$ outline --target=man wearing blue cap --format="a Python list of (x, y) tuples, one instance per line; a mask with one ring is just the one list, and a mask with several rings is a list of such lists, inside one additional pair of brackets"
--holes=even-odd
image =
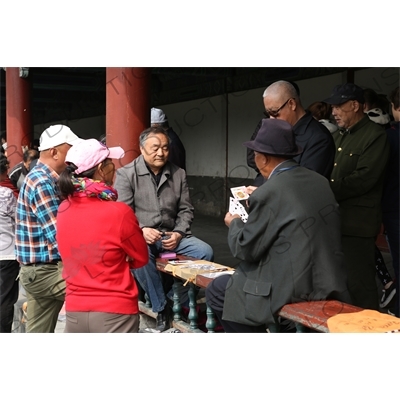
[(333, 135), (336, 147), (335, 161), (330, 183), (331, 187), (340, 206), (341, 220), (342, 243), (348, 277), (349, 290), (352, 297), (354, 305), (364, 308), (378, 310), (378, 293), (375, 276), (375, 241), (382, 223), (381, 204), (384, 176), (389, 153), (389, 147), (385, 130), (380, 126), (370, 120), (363, 110), (364, 98), (363, 89), (352, 83), (335, 86), (330, 97), (323, 101), (332, 105), (332, 114), (339, 128)]
[(257, 168), (266, 180), (264, 184), (252, 192), (249, 198), (249, 213), (247, 223), (242, 222), (239, 215), (226, 214), (225, 223), (229, 228), (228, 243), (233, 255), (241, 261), (233, 275), (223, 275), (215, 279), (206, 290), (207, 302), (214, 311), (226, 332), (265, 332), (266, 327), (275, 324), (279, 310), (287, 303), (329, 299), (349, 301), (341, 244), (338, 205), (329, 186), (329, 181), (320, 174), (299, 165), (293, 158), (302, 153), (302, 148), (296, 144), (292, 127), (288, 122), (276, 119), (264, 119), (255, 139), (243, 144), (254, 151)]

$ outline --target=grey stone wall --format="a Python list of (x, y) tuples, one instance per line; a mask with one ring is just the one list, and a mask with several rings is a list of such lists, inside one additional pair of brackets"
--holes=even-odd
[(208, 216), (219, 217), (223, 217), (229, 209), (229, 198), (231, 195), (230, 188), (240, 186), (248, 186), (253, 183), (253, 179), (233, 178), (212, 177), (202, 176), (189, 176), (187, 177), (192, 203), (195, 209), (195, 213)]

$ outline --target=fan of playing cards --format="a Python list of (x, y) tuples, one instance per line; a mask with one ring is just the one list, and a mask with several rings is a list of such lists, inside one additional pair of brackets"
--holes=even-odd
[(248, 218), (248, 215), (244, 207), (240, 202), (240, 200), (244, 200), (248, 198), (250, 196), (246, 193), (245, 189), (245, 185), (241, 187), (231, 188), (231, 191), (234, 197), (230, 197), (230, 200), (229, 211), (232, 215), (234, 214), (238, 214), (243, 222), (246, 223)]

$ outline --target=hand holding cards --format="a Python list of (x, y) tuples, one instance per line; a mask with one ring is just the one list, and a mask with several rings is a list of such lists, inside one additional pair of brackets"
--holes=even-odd
[(231, 197), (230, 198), (229, 213), (233, 215), (236, 214), (240, 216), (241, 220), (245, 223), (247, 222), (248, 216), (248, 215), (243, 205), (237, 200)]

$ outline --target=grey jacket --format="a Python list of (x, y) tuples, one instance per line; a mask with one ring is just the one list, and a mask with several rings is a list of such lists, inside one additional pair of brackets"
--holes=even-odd
[(143, 156), (141, 155), (133, 161), (125, 166), (117, 170), (115, 184), (114, 186), (118, 193), (118, 201), (124, 202), (133, 209), (139, 222), (140, 227), (149, 227), (165, 231), (178, 231), (190, 236), (194, 210), (190, 200), (185, 171), (170, 162), (167, 162), (162, 172), (162, 176), (159, 185), (157, 186), (145, 163)]
[(284, 304), (296, 302), (332, 298), (347, 302), (351, 301), (347, 289), (347, 281), (341, 244), (339, 208), (326, 178), (315, 172), (299, 166), (294, 160), (288, 160), (277, 169), (288, 168), (275, 174), (253, 193), (249, 199), (249, 214), (247, 223), (243, 223), (240, 219), (234, 219), (229, 227), (228, 242), (233, 255), (242, 261), (228, 283), (226, 293), (223, 314), (224, 319), (253, 326), (274, 323), (277, 314)]

